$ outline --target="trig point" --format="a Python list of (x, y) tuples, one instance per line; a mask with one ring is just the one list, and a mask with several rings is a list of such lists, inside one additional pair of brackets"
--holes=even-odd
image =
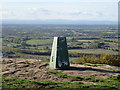
[(66, 37), (54, 37), (52, 49), (50, 61), (50, 66), (51, 68), (55, 68), (56, 70), (56, 68), (61, 69), (65, 69), (69, 68), (69, 64), (68, 51), (67, 46)]

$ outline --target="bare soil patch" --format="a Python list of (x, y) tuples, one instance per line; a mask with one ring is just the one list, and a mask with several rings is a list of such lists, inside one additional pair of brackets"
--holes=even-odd
[[(0, 60), (3, 64), (0, 65), (2, 68), (2, 72), (0, 73), (4, 76), (9, 77), (17, 77), (22, 79), (35, 80), (40, 81), (47, 80), (59, 82), (64, 81), (72, 81), (72, 79), (70, 78), (61, 78), (57, 76), (50, 74), (47, 73), (48, 70), (55, 70), (49, 68), (49, 64), (47, 63), (41, 62), (41, 60), (30, 59), (26, 59), (10, 58), (4, 58)], [(96, 67), (84, 65), (76, 64), (71, 64), (69, 69), (67, 70), (57, 70), (60, 71), (67, 74), (67, 75), (72, 76), (80, 76), (84, 77), (89, 76), (94, 76), (98, 78), (103, 78), (103, 79), (107, 78), (111, 76), (115, 76), (119, 74), (120, 74), (120, 68), (118, 67), (106, 65), (104, 65)], [(87, 83), (86, 81), (85, 83)]]

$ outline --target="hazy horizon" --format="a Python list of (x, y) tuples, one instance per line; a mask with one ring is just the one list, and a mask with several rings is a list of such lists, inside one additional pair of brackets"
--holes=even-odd
[(67, 20), (63, 19), (65, 20), (61, 19), (52, 19), (50, 20), (2, 20), (2, 23), (5, 24), (118, 24), (118, 22), (116, 21), (103, 21), (89, 20)]

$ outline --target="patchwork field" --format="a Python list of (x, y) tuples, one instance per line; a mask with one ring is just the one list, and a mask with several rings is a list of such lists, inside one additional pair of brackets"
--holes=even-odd
[(34, 39), (32, 40), (28, 40), (26, 43), (30, 45), (43, 45), (52, 43), (52, 39)]
[(114, 55), (118, 55), (118, 52), (116, 51), (107, 50), (103, 49), (79, 49), (75, 50), (69, 50), (69, 53), (80, 53), (93, 54), (107, 54)]

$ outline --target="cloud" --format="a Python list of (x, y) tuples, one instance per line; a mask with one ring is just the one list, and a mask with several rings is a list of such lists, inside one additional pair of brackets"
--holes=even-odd
[(82, 12), (78, 11), (74, 11), (70, 12), (65, 12), (69, 15), (74, 16), (78, 16), (82, 14)]
[(72, 12), (67, 14), (71, 15), (75, 16), (73, 15), (78, 16), (90, 16), (88, 17), (93, 16), (99, 17), (104, 16), (104, 14), (100, 12), (95, 11), (95, 12), (82, 11), (75, 11), (77, 12)]
[(94, 11), (95, 12), (85, 11), (75, 10), (73, 11), (67, 11), (56, 13), (59, 15), (71, 16), (75, 17), (79, 16), (83, 16), (86, 17), (84, 16), (89, 17), (93, 16), (97, 17), (104, 16), (104, 14), (100, 12)]
[(104, 14), (100, 12), (94, 12), (93, 15), (96, 16), (104, 16)]
[(9, 11), (5, 10), (7, 11), (0, 11), (0, 16), (1, 14), (2, 19), (7, 19), (8, 17), (12, 17), (16, 14), (13, 13), (15, 12)]
[(37, 8), (27, 8), (27, 10), (35, 11), (39, 9)]
[(27, 9), (29, 14), (30, 12), (32, 15), (36, 14), (34, 15), (39, 14), (49, 15), (53, 12), (52, 11), (47, 9), (41, 8), (29, 8)]
[(4, 12), (0, 12), (6, 19), (46, 19), (67, 19), (72, 20), (70, 19), (81, 20), (111, 20), (115, 20), (115, 19), (117, 16), (116, 11), (117, 13), (117, 4), (111, 3), (84, 3), (86, 2), (82, 3), (83, 2), (79, 3), (75, 2), (71, 3), (55, 3), (57, 2), (51, 3), (33, 3), (29, 3), (25, 2), (27, 3), (8, 3), (4, 4), (3, 8), (1, 9), (5, 9)]
[(40, 9), (41, 12), (45, 14), (51, 14), (53, 12), (51, 10), (45, 9)]

